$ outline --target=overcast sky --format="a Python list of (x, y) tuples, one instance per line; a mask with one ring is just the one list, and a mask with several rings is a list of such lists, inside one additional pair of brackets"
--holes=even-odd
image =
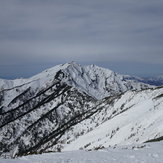
[(108, 68), (121, 74), (125, 74), (143, 76), (154, 76), (163, 75), (163, 0), (79, 0), (0, 0), (0, 78), (5, 78), (10, 79), (22, 77), (26, 78), (36, 74), (48, 68), (50, 68), (58, 64), (74, 61), (82, 65), (95, 64), (102, 67)]

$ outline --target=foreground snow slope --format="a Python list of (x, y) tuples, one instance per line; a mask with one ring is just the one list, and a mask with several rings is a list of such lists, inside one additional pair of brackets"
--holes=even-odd
[(103, 149), (96, 151), (75, 151), (56, 153), (51, 153), (39, 155), (32, 155), (21, 157), (17, 159), (1, 159), (0, 157), (0, 163), (106, 163), (156, 163), (162, 163), (163, 159), (163, 154), (162, 156), (163, 150), (163, 142), (158, 142), (156, 143), (143, 144), (128, 146), (119, 146), (121, 147)]

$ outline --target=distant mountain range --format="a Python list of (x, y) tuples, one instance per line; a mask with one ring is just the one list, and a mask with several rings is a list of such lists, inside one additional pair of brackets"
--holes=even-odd
[(142, 77), (130, 76), (126, 75), (125, 78), (128, 79), (134, 80), (140, 82), (141, 82), (152, 85), (158, 86), (162, 86), (163, 84), (163, 76), (149, 77), (144, 78)]
[(75, 150), (78, 149), (93, 149), (102, 147), (140, 143), (154, 139), (161, 138), (163, 135), (162, 121), (163, 123), (163, 113), (162, 109), (163, 103), (163, 77), (147, 78), (134, 77), (126, 75), (120, 75), (108, 69), (102, 68), (95, 65), (85, 66), (80, 65), (74, 62), (56, 66), (28, 79), (24, 79), (8, 80), (0, 79), (0, 155), (4, 157), (8, 156), (12, 157), (35, 153), (41, 153), (49, 151)]

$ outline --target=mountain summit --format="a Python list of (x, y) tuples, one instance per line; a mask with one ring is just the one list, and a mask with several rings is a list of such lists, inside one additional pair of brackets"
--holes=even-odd
[(54, 80), (59, 80), (67, 84), (76, 88), (80, 91), (83, 91), (95, 98), (97, 99), (101, 99), (105, 97), (110, 96), (124, 92), (128, 90), (140, 90), (148, 88), (155, 87), (150, 85), (143, 82), (143, 80), (139, 83), (137, 79), (141, 80), (139, 79), (141, 78), (134, 78), (130, 76), (122, 75), (116, 73), (108, 69), (96, 66), (96, 65), (83, 66), (76, 63), (76, 62), (72, 62), (70, 63), (62, 64), (46, 70), (37, 75), (34, 76), (28, 79), (5, 80), (1, 79), (0, 82), (0, 90), (12, 89), (12, 88), (21, 86), (23, 89), (23, 86), (27, 87), (27, 85), (34, 89), (46, 86), (49, 83)]
[(41, 153), (49, 151), (55, 151), (81, 149), (93, 149), (102, 146), (106, 147), (110, 146), (136, 143), (140, 143), (163, 136), (162, 123), (163, 119), (161, 108), (163, 104), (163, 88), (154, 86), (137, 81), (138, 78), (118, 74), (110, 70), (93, 65), (86, 66), (82, 66), (74, 62), (71, 62), (48, 69), (28, 79), (5, 80), (1, 79), (0, 84), (0, 154), (5, 157), (9, 155), (12, 157), (24, 155), (31, 153)]

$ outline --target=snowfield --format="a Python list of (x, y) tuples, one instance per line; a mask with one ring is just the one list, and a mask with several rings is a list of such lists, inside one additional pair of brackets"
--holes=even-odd
[(159, 141), (161, 142), (150, 143), (135, 145), (125, 146), (113, 147), (105, 149), (101, 149), (97, 151), (86, 151), (82, 150), (65, 152), (57, 153), (50, 153), (39, 155), (34, 155), (24, 156), (19, 158), (13, 159), (1, 159), (0, 157), (0, 163), (162, 163), (163, 161), (163, 154), (162, 156), (163, 150), (163, 141)]

